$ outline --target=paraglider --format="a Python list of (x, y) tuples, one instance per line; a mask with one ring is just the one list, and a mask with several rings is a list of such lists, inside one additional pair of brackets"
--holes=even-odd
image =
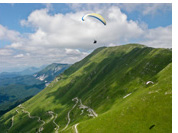
[(106, 25), (106, 21), (100, 14), (92, 13), (91, 14), (87, 14), (82, 17), (82, 21), (86, 21), (84, 20), (88, 17), (92, 17), (97, 19), (105, 25)]
[[(92, 17), (98, 20), (105, 25), (106, 25), (106, 21), (100, 14), (94, 13), (89, 13), (91, 14), (87, 14), (82, 17), (82, 21), (86, 21), (84, 20), (88, 17)], [(96, 44), (97, 42), (97, 40), (94, 40), (93, 44)]]
[(93, 44), (98, 43), (96, 42), (98, 41), (94, 40)]

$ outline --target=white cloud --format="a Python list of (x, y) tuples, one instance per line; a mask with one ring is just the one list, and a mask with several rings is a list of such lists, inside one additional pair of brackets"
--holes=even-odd
[(172, 46), (172, 26), (168, 26), (166, 27), (160, 27), (153, 29), (147, 29), (144, 34), (142, 39), (141, 43), (151, 47), (161, 48), (159, 47), (166, 48), (171, 48)]
[(8, 48), (12, 48), (17, 49), (23, 46), (20, 42), (15, 42), (10, 45), (5, 46)]
[(20, 58), (25, 56), (23, 54), (19, 54), (14, 56), (16, 58)]
[[(45, 47), (68, 48), (75, 48), (92, 49), (101, 45), (105, 45), (109, 43), (117, 43), (138, 37), (143, 31), (136, 22), (127, 20), (127, 16), (121, 12), (119, 8), (113, 6), (106, 10), (99, 10), (107, 20), (107, 27), (98, 21), (93, 20), (89, 19), (84, 22), (81, 21), (81, 17), (89, 11), (82, 11), (74, 13), (69, 13), (65, 15), (61, 14), (56, 14), (52, 16), (48, 14), (48, 10), (46, 9), (36, 10), (30, 14), (27, 20), (22, 20), (21, 23), (23, 25), (29, 25), (36, 28), (36, 33), (29, 35), (29, 39), (24, 42), (27, 46), (26, 48), (30, 46), (32, 47), (36, 46), (37, 47)], [(92, 44), (94, 39), (98, 39), (99, 44), (95, 45)], [(28, 41), (28, 46), (27, 44)]]
[[(1, 30), (0, 31), (0, 39), (12, 40), (12, 44), (8, 46), (4, 49), (0, 49), (0, 54), (4, 56), (0, 63), (6, 66), (11, 66), (18, 67), (19, 63), (23, 67), (32, 65), (37, 66), (56, 62), (65, 63), (73, 63), (80, 60), (90, 53), (86, 51), (89, 51), (101, 46), (112, 46), (129, 43), (135, 43), (139, 42), (148, 46), (157, 47), (172, 47), (172, 26), (155, 28), (156, 29), (149, 29), (143, 24), (127, 19), (127, 15), (121, 12), (120, 8), (115, 6), (105, 6), (102, 8), (98, 8), (99, 4), (97, 6), (93, 7), (89, 5), (87, 8), (83, 8), (81, 11), (75, 10), (77, 11), (72, 13), (62, 14), (58, 13), (53, 15), (49, 14), (49, 9), (52, 8), (51, 5), (47, 5), (47, 8), (33, 11), (26, 20), (21, 20), (21, 26), (28, 26), (35, 29), (35, 32), (27, 34), (25, 37), (18, 32), (10, 30), (0, 25)], [(81, 21), (81, 17), (86, 14), (94, 11), (99, 13), (103, 15), (107, 22), (107, 25), (105, 26), (97, 20), (92, 19), (88, 18), (85, 22)], [(97, 39), (97, 43), (93, 44), (93, 39)], [(145, 9), (145, 14), (150, 13), (150, 11)], [(76, 8), (82, 5), (76, 5), (77, 7), (72, 8)], [(135, 8), (130, 10), (136, 10)]]
[[(46, 7), (46, 9), (51, 10), (53, 10), (53, 5), (50, 3), (44, 3), (44, 4)], [(43, 4), (43, 3), (42, 2), (42, 4)]]
[(65, 48), (66, 54), (75, 55), (77, 55), (81, 53), (78, 49), (70, 49), (66, 48), (66, 50)]
[(82, 3), (84, 4), (78, 3), (79, 4), (75, 3), (71, 3), (73, 4), (68, 4), (71, 9), (77, 11), (85, 10), (89, 10), (98, 11), (98, 9), (105, 9), (109, 8), (114, 5), (118, 7), (124, 11), (128, 12), (129, 13), (136, 11), (138, 12), (136, 13), (139, 13), (143, 15), (154, 15), (160, 12), (161, 11), (171, 11), (172, 9), (172, 4), (170, 3), (111, 3), (103, 4), (105, 3), (99, 4), (93, 4), (89, 3), (91, 4)]
[(0, 51), (0, 55), (3, 56), (8, 56), (13, 54), (13, 50), (9, 49), (1, 48)]
[(12, 41), (16, 41), (20, 40), (20, 33), (16, 31), (10, 30), (0, 24), (0, 40), (7, 40)]
[(160, 12), (161, 11), (165, 11), (172, 10), (172, 4), (164, 3), (135, 3), (129, 4), (123, 3), (125, 4), (120, 4), (119, 7), (123, 10), (127, 11), (128, 12), (138, 11), (139, 12), (143, 15), (150, 15), (148, 14), (154, 15)]
[[(97, 7), (103, 4), (88, 4), (84, 7), (88, 7), (82, 11), (78, 11), (74, 13), (60, 14), (49, 15), (47, 7), (46, 9), (36, 10), (32, 12), (29, 16), (27, 20), (22, 20), (21, 23), (22, 25), (31, 26), (36, 29), (36, 32), (28, 36), (28, 39), (23, 42), (13, 44), (9, 47), (18, 47), (25, 50), (29, 52), (31, 51), (35, 51), (35, 49), (39, 50), (41, 47), (46, 48), (59, 48), (80, 49), (78, 48), (87, 49), (93, 49), (100, 46), (111, 44), (121, 44), (129, 42), (129, 40), (137, 40), (144, 35), (143, 39), (144, 41), (146, 40), (148, 45), (152, 45), (148, 43), (149, 39), (148, 35), (149, 36), (153, 34), (157, 34), (162, 35), (162, 31), (160, 34), (158, 28), (156, 33), (155, 30), (157, 29), (147, 30), (147, 26), (143, 25), (131, 20), (127, 20), (127, 15), (121, 12), (119, 8), (115, 6), (105, 6), (101, 9), (97, 11), (104, 16), (107, 21), (107, 26), (102, 25), (99, 21), (92, 19), (88, 19), (84, 22), (81, 21), (81, 17), (85, 14), (91, 12), (91, 9), (97, 10), (96, 6)], [(162, 7), (162, 5), (152, 4), (143, 4), (146, 5), (145, 10), (152, 8)], [(129, 10), (131, 11), (137, 7), (142, 8), (141, 4), (129, 4), (134, 6)], [(71, 7), (74, 8), (82, 7), (83, 4), (71, 4)], [(170, 46), (170, 39), (166, 40), (167, 45), (163, 46)], [(92, 44), (94, 39), (95, 39), (99, 42), (94, 45)], [(122, 5), (123, 6), (128, 7), (127, 3)], [(161, 39), (160, 37), (156, 40)], [(163, 27), (160, 29), (164, 29)]]
[(26, 56), (30, 56), (30, 53), (26, 53)]

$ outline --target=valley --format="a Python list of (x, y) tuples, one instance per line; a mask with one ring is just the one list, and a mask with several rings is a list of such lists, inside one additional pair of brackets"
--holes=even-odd
[(128, 44), (114, 47), (102, 47), (95, 50), (89, 55), (82, 60), (72, 65), (61, 74), (56, 77), (48, 86), (32, 98), (3, 115), (0, 120), (0, 127), (4, 133), (8, 130), (9, 133), (15, 133), (18, 131), (25, 133), (30, 132), (49, 132), (54, 133), (58, 132), (69, 133), (93, 133), (97, 132), (108, 133), (114, 133), (118, 131), (122, 133), (143, 132), (172, 133), (172, 52), (168, 49), (147, 47), (143, 45), (135, 44)]
[(1, 73), (0, 80), (0, 98), (1, 96), (0, 105), (0, 116), (12, 109), (21, 103), (22, 103), (29, 99), (33, 96), (38, 93), (42, 90), (48, 85), (49, 85), (52, 80), (56, 78), (55, 77), (61, 73), (71, 65), (65, 64), (60, 64), (54, 63), (52, 64), (47, 66), (38, 72), (34, 71), (37, 73), (31, 73), (31, 75), (24, 75), (22, 75), (27, 73), (29, 74), (29, 70), (24, 71), (17, 73)]

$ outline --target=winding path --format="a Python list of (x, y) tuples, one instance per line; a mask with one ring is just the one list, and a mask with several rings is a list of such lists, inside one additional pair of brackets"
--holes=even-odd
[(75, 105), (73, 106), (71, 110), (70, 109), (67, 116), (68, 120), (68, 121), (66, 125), (61, 131), (63, 131), (67, 128), (69, 124), (71, 119), (70, 118), (70, 112), (75, 108), (78, 103), (78, 101), (79, 101), (77, 97), (75, 98), (73, 98), (72, 101), (76, 101)]
[(53, 111), (50, 111), (46, 112), (50, 115), (51, 115), (50, 121), (49, 119), (48, 122), (46, 123), (48, 123), (54, 118), (54, 114), (53, 116), (54, 112)]
[(88, 116), (90, 116), (94, 117), (94, 118), (98, 116), (96, 112), (94, 110), (87, 106), (82, 104), (82, 102), (80, 98), (80, 103), (79, 108), (83, 110), (80, 111), (82, 111), (80, 115), (82, 115), (85, 108), (86, 110), (87, 108), (88, 113), (89, 112)]
[(17, 113), (20, 113), (18, 112), (20, 111), (16, 110)]
[[(88, 116), (91, 116), (95, 118), (96, 117), (98, 117), (98, 114), (92, 109), (85, 105), (83, 105), (81, 99), (78, 99), (78, 97), (76, 97), (72, 99), (72, 101), (76, 101), (76, 102), (68, 113), (67, 116), (68, 121), (66, 125), (61, 131), (64, 131), (68, 126), (71, 120), (70, 118), (70, 114), (71, 112), (76, 106), (79, 102), (80, 101), (79, 109), (81, 109), (81, 114), (80, 114), (81, 116), (86, 108), (89, 113)], [(77, 126), (79, 123), (78, 123), (74, 125), (75, 131), (77, 133), (78, 133)]]
[(56, 130), (55, 133), (58, 133), (59, 128), (59, 124), (58, 126), (57, 123), (54, 121), (56, 120), (58, 115), (56, 114), (55, 118), (54, 118), (53, 122), (56, 126), (56, 128), (53, 128)]
[(14, 116), (12, 116), (11, 121), (12, 121), (11, 125), (8, 130), (10, 130), (13, 126), (14, 120)]
[[(21, 108), (23, 113), (27, 113), (29, 118), (34, 119), (35, 118), (39, 119), (37, 121), (42, 123), (40, 127), (39, 128), (38, 132), (42, 132), (44, 130), (43, 126), (46, 124), (45, 121), (41, 120), (42, 119), (38, 116), (31, 116), (30, 113), (31, 112), (29, 112), (23, 109), (25, 109), (21, 104), (17, 107)], [(52, 115), (51, 116), (50, 120), (46, 123), (49, 123), (53, 118), (53, 122), (56, 127), (54, 128), (55, 132), (56, 133), (58, 133), (59, 127), (59, 125), (54, 121), (57, 119), (58, 115), (59, 114), (57, 114), (52, 111), (48, 111), (48, 114)], [(55, 118), (54, 116), (55, 114)]]
[(37, 118), (38, 120), (37, 121), (42, 123), (40, 127), (39, 128), (38, 132), (40, 132), (44, 130), (43, 126), (45, 125), (45, 121), (41, 120), (42, 119), (38, 116), (31, 116), (30, 113), (31, 112), (29, 112), (23, 109), (25, 109), (21, 104), (17, 107), (21, 108), (23, 113), (27, 113), (29, 118), (33, 119)]
[[(71, 100), (76, 102), (75, 103), (72, 108), (68, 111), (67, 116), (68, 121), (66, 125), (61, 131), (63, 131), (67, 128), (70, 123), (71, 119), (70, 118), (70, 114), (72, 110), (76, 107), (80, 100), (79, 109), (81, 109), (81, 114), (80, 114), (81, 116), (86, 108), (89, 114), (87, 115), (90, 116), (94, 117), (94, 118), (98, 116), (96, 112), (94, 110), (87, 106), (82, 104), (82, 103), (81, 99), (77, 99), (79, 98), (77, 97), (76, 97)], [(35, 119), (36, 118), (38, 122), (41, 122), (42, 123), (39, 128), (37, 132), (39, 132), (39, 133), (43, 131), (44, 129), (43, 127), (46, 123), (46, 122), (42, 120), (39, 116), (32, 116), (31, 117), (30, 112), (26, 111), (24, 107), (20, 104), (18, 107), (23, 110), (22, 111), (22, 112), (28, 114), (28, 117), (32, 119)], [(57, 114), (52, 111), (51, 111), (46, 112), (50, 115), (51, 115), (51, 117), (49, 121), (47, 123), (49, 123), (52, 119), (53, 121), (53, 122), (56, 127), (54, 128), (55, 132), (56, 133), (58, 133), (59, 128), (60, 128), (58, 124), (55, 122), (58, 116), (58, 114)], [(72, 126), (73, 128), (74, 126), (75, 132), (76, 133), (78, 133), (77, 126), (80, 124), (78, 123)], [(7, 130), (10, 130), (13, 126), (14, 120), (14, 116), (12, 116), (11, 121), (12, 119), (12, 123), (9, 129)], [(20, 111), (16, 110), (17, 113), (20, 113), (18, 112)]]
[[(53, 122), (56, 127), (56, 128), (54, 128), (56, 133), (58, 133), (58, 130), (59, 130), (59, 125), (55, 121), (57, 119), (58, 116), (58, 114), (55, 113), (53, 111), (48, 111), (48, 114), (50, 114), (52, 116), (50, 120), (52, 120), (53, 119)], [(53, 114), (55, 114), (55, 119)], [(53, 119), (54, 118), (54, 119)]]
[(75, 131), (75, 133), (78, 133), (77, 126), (80, 124), (78, 123), (74, 125)]

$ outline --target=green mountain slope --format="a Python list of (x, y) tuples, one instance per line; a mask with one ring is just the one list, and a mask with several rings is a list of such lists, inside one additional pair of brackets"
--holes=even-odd
[(40, 71), (34, 74), (34, 78), (35, 76), (36, 78), (41, 80), (41, 81), (45, 80), (47, 82), (51, 82), (54, 78), (65, 70), (71, 65), (69, 64), (63, 64), (57, 63), (53, 63), (49, 65)]
[(167, 133), (172, 132), (172, 54), (170, 50), (166, 49), (156, 49), (135, 44), (130, 44), (121, 46), (105, 48), (105, 47), (97, 49), (91, 54), (81, 61), (76, 63), (66, 70), (63, 74), (58, 76), (48, 87), (26, 102), (7, 113), (0, 119), (0, 128), (2, 131), (15, 132), (72, 132), (86, 133), (101, 132), (121, 133), (130, 132), (154, 132)]
[[(19, 104), (25, 101), (33, 96), (39, 92), (47, 86), (55, 77), (61, 73), (71, 65), (67, 64), (54, 63), (45, 67), (45, 68), (38, 72), (33, 75), (23, 75), (11, 76), (11, 74), (4, 74), (4, 77), (1, 73), (0, 80), (0, 116), (15, 107)], [(23, 72), (24, 71), (20, 72), (23, 73)]]

